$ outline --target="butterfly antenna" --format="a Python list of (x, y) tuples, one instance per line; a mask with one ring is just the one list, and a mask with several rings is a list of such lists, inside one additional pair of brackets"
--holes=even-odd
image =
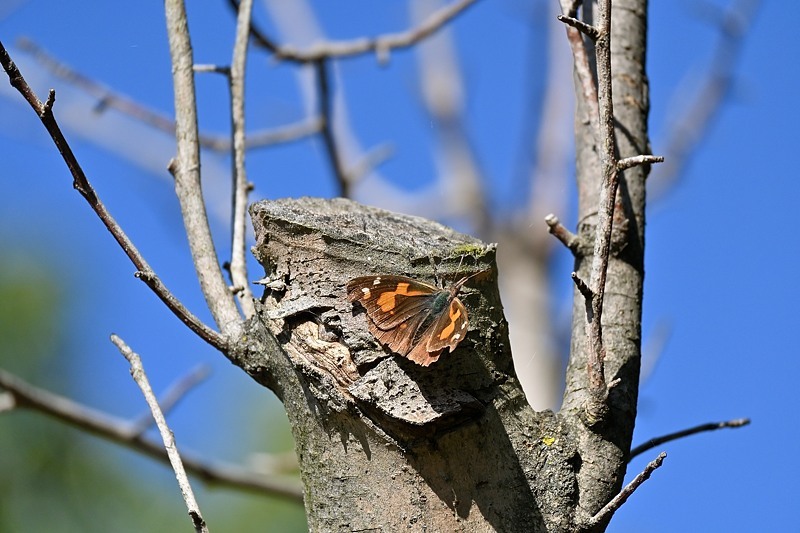
[(466, 282), (475, 277), (479, 275), (484, 273), (489, 272), (489, 269), (486, 269), (476, 272), (462, 278), (456, 282), (452, 289), (453, 295), (457, 295), (461, 288)]

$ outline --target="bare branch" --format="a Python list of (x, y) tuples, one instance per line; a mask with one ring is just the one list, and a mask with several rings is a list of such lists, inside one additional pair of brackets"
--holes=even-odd
[[(575, 73), (578, 78), (583, 95), (582, 101), (586, 107), (587, 116), (595, 141), (599, 146), (599, 113), (597, 89), (593, 72), (590, 63), (585, 43), (582, 34), (577, 28), (567, 25), (566, 30), (568, 41), (572, 50)], [(571, 18), (574, 18), (577, 2), (573, 2), (567, 12)]]
[(175, 189), (180, 205), (190, 249), (202, 292), (209, 308), (219, 328), (226, 336), (235, 334), (241, 326), (241, 318), (234, 299), (225, 282), (211, 235), (201, 187), (200, 164), (192, 47), (188, 31), (187, 17), (183, 0), (165, 0), (165, 11), (172, 66), (175, 99), (177, 155), (169, 167), (175, 179)]
[[(277, 54), (281, 46), (276, 43), (259, 28), (255, 23), (251, 21), (250, 26), (250, 34), (254, 41), (254, 44), (265, 49), (274, 54)], [(236, 13), (238, 18), (239, 6), (239, 0), (227, 0), (234, 13)]]
[(246, 257), (247, 250), (246, 241), (247, 205), (250, 188), (247, 179), (245, 160), (246, 145), (245, 122), (245, 79), (247, 52), (249, 40), (249, 31), (253, 0), (242, 0), (239, 7), (236, 36), (229, 78), (231, 97), (231, 105), (233, 160), (233, 191), (232, 232), (230, 270), (232, 286), (242, 288), (236, 292), (245, 318), (249, 318), (255, 315), (253, 296), (248, 280)]
[[(95, 110), (101, 112), (108, 108), (117, 110), (147, 125), (171, 135), (175, 134), (175, 122), (172, 118), (150, 109), (138, 102), (117, 93), (75, 70), (51, 55), (47, 51), (31, 40), (22, 37), (17, 43), (20, 49), (28, 53), (53, 75), (77, 87), (98, 100)], [(318, 133), (320, 127), (318, 119), (311, 118), (296, 123), (252, 133), (246, 141), (246, 146), (248, 150), (294, 141)], [(200, 147), (216, 151), (229, 152), (232, 146), (230, 139), (215, 135), (200, 133), (199, 138)], [(194, 65), (194, 72), (214, 72), (228, 75), (230, 67), (215, 65)]]
[(643, 471), (639, 474), (596, 514), (588, 520), (586, 527), (591, 528), (597, 526), (602, 522), (610, 519), (614, 512), (622, 506), (638, 487), (642, 485), (649, 478), (653, 472), (661, 466), (667, 454), (663, 451), (658, 457), (648, 464)]
[[(374, 52), (382, 63), (387, 61), (391, 50), (410, 47), (433, 34), (477, 1), (478, 0), (458, 0), (433, 13), (415, 28), (399, 33), (389, 34), (371, 38), (361, 38), (348, 41), (332, 41), (319, 43), (305, 50), (301, 50), (288, 45), (279, 45), (254, 25), (251, 25), (251, 34), (254, 38), (256, 43), (272, 53), (279, 59), (305, 63), (316, 63), (326, 59), (351, 57)], [(238, 0), (229, 0), (231, 6), (238, 9)]]
[(639, 156), (628, 157), (617, 162), (617, 170), (622, 171), (636, 166), (654, 164), (664, 162), (664, 156), (644, 155), (637, 155)]
[(597, 28), (576, 18), (562, 15), (558, 15), (557, 19), (562, 22), (586, 35), (595, 42), (598, 38), (600, 34)]
[[(139, 432), (138, 423), (132, 423), (86, 406), (64, 397), (34, 386), (0, 368), (0, 385), (13, 399), (13, 403), (19, 407), (33, 409), (79, 429), (110, 441), (117, 443), (162, 462), (168, 463), (167, 453), (162, 444), (142, 436)], [(302, 492), (298, 484), (254, 473), (237, 465), (213, 462), (183, 451), (183, 462), (188, 471), (205, 482), (240, 490), (280, 497), (302, 504)]]
[(194, 64), (193, 69), (194, 73), (210, 73), (219, 74), (229, 78), (231, 71), (231, 67), (222, 65), (210, 64)]
[(587, 315), (591, 320), (591, 314), (592, 310), (591, 303), (594, 298), (594, 293), (590, 287), (579, 277), (577, 273), (573, 272), (571, 275), (571, 278), (582, 295), (586, 301), (587, 305)]
[[(561, 5), (567, 16), (558, 17), (570, 26), (567, 31), (575, 59), (575, 69), (596, 146), (592, 147), (599, 156), (599, 179), (586, 178), (579, 180), (579, 197), (589, 199), (597, 186), (597, 211), (590, 271), (584, 287), (577, 285), (586, 303), (586, 322), (585, 327), (588, 383), (584, 390), (589, 394), (583, 404), (581, 420), (591, 427), (603, 422), (609, 411), (608, 399), (611, 386), (606, 380), (605, 369), (606, 348), (603, 337), (603, 315), (608, 272), (611, 256), (612, 234), (618, 234), (622, 240), (628, 237), (624, 198), (617, 202), (617, 195), (622, 171), (638, 165), (650, 164), (661, 161), (661, 157), (639, 154), (619, 161), (612, 90), (612, 34), (611, 30), (612, 0), (600, 0), (592, 4), (593, 30), (573, 21), (577, 15), (577, 2), (562, 0)], [(585, 40), (576, 30), (577, 26), (586, 31), (595, 39), (596, 91), (586, 52)], [(620, 228), (613, 233), (615, 215)], [(597, 119), (594, 123), (595, 111)]]
[(172, 467), (191, 518), (196, 531), (208, 533), (208, 529), (195, 498), (180, 456), (177, 447), (172, 430), (168, 427), (167, 422), (149, 383), (140, 358), (118, 335), (111, 334), (111, 340), (131, 366), (130, 371), (134, 380), (141, 390), (148, 405), (160, 433)]
[[(292, 142), (321, 132), (322, 120), (318, 117), (312, 117), (295, 123), (268, 130), (261, 131), (249, 134), (246, 140), (246, 146), (248, 150), (254, 148), (284, 143)], [(223, 147), (216, 144), (208, 147), (217, 150), (230, 149), (230, 146)]]
[(588, 372), (589, 376), (589, 399), (585, 406), (585, 421), (590, 425), (601, 422), (607, 413), (608, 386), (606, 382), (604, 365), (605, 353), (602, 334), (602, 318), (604, 298), (610, 253), (611, 237), (616, 194), (619, 182), (612, 93), (611, 50), (611, 0), (600, 0), (598, 4), (596, 52), (598, 87), (599, 127), (598, 136), (598, 148), (601, 161), (602, 173), (598, 203), (598, 216), (589, 284), (593, 294), (591, 302), (591, 313), (587, 313), (586, 335), (589, 340)]
[[(193, 388), (205, 380), (210, 374), (210, 367), (207, 365), (199, 365), (190, 372), (172, 385), (159, 400), (159, 404), (164, 413), (169, 413), (188, 393)], [(139, 436), (153, 424), (154, 420), (149, 411), (139, 417), (137, 421), (133, 423), (132, 433)]]
[(350, 198), (351, 190), (350, 178), (344, 168), (333, 130), (333, 123), (331, 97), (329, 78), (327, 70), (327, 60), (321, 59), (314, 62), (314, 69), (316, 78), (319, 115), (321, 120), (321, 131), (327, 155), (339, 188), (339, 195), (346, 198)]
[(545, 217), (545, 223), (547, 224), (549, 232), (559, 240), (563, 244), (574, 253), (580, 243), (579, 237), (566, 228), (554, 214), (550, 214)]
[(77, 160), (51, 111), (55, 100), (55, 93), (52, 89), (44, 105), (37, 97), (11, 59), (1, 42), (0, 45), (0, 62), (9, 77), (11, 85), (17, 89), (31, 106), (37, 114), (53, 140), (73, 177), (73, 186), (85, 199), (138, 270), (136, 274), (167, 306), (177, 317), (202, 339), (221, 351), (226, 351), (226, 343), (222, 336), (204, 324), (183, 305), (164, 285), (129, 238), (121, 228), (97, 195)]
[(749, 425), (751, 421), (747, 418), (741, 418), (728, 421), (704, 424), (651, 439), (632, 449), (629, 455), (629, 461), (642, 453), (662, 444), (685, 437), (697, 434), (703, 432), (713, 431), (725, 428), (740, 428)]

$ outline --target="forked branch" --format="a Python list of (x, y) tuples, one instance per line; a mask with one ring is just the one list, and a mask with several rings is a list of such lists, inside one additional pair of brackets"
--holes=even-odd
[[(322, 60), (357, 56), (367, 53), (375, 53), (383, 63), (387, 61), (391, 50), (410, 47), (433, 34), (476, 2), (478, 0), (458, 0), (434, 12), (416, 27), (400, 33), (388, 34), (371, 38), (365, 37), (347, 41), (330, 41), (320, 43), (306, 50), (301, 50), (289, 45), (281, 45), (271, 38), (254, 24), (251, 25), (251, 34), (257, 44), (274, 54), (276, 58), (301, 63), (316, 63)], [(238, 0), (228, 0), (232, 8), (238, 10)]]

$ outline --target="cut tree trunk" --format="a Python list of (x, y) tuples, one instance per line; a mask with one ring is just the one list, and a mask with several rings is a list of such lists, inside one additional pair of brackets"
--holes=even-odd
[[(266, 201), (251, 206), (257, 241), (254, 252), (272, 282), (232, 360), (260, 382), (274, 390), (285, 405), (293, 430), (304, 487), (309, 526), (312, 531), (352, 530), (503, 531), (573, 531), (581, 528), (578, 476), (585, 461), (579, 451), (582, 424), (577, 416), (532, 411), (526, 401), (512, 367), (506, 326), (496, 284), (495, 247), (426, 220), (387, 212), (345, 200), (306, 199)], [(345, 285), (353, 277), (371, 274), (401, 274), (431, 282), (438, 278), (448, 284), (465, 275), (486, 270), (467, 283), (459, 296), (469, 311), (469, 328), (465, 341), (430, 367), (422, 367), (382, 348), (369, 332), (363, 309), (347, 300)], [(610, 498), (618, 489), (617, 479), (596, 485)], [(606, 463), (605, 458), (589, 457), (592, 462)]]

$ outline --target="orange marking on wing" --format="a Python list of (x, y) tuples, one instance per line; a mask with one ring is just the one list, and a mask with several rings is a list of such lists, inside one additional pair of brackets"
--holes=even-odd
[[(450, 322), (447, 327), (443, 328), (439, 335), (439, 339), (442, 340), (449, 338), (453, 333), (455, 329), (456, 321), (461, 315), (461, 311), (455, 306), (451, 306), (449, 313)], [(452, 311), (455, 310), (455, 312)]]
[(421, 291), (409, 291), (409, 283), (398, 283), (398, 284), (394, 291), (388, 291), (380, 295), (376, 302), (382, 311), (389, 313), (396, 307), (396, 296), (400, 295), (405, 296), (419, 296), (428, 294), (427, 292)]

